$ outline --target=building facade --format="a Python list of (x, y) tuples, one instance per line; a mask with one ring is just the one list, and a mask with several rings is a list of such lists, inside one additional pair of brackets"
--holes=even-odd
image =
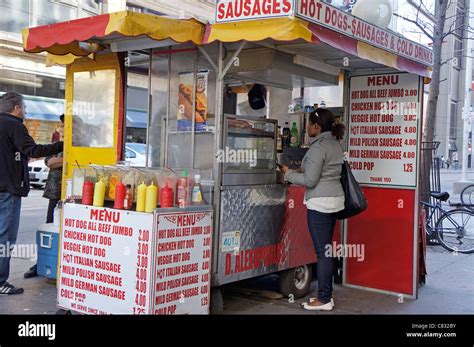
[(25, 124), (33, 137), (38, 143), (51, 143), (51, 135), (56, 130), (59, 117), (64, 111), (65, 68), (59, 66), (45, 67), (46, 54), (31, 54), (23, 52), (21, 30), (28, 27), (33, 27), (63, 21), (96, 15), (102, 13), (102, 6), (101, 1), (87, 0), (0, 0), (0, 94), (11, 91), (23, 94), (25, 98), (27, 114)]

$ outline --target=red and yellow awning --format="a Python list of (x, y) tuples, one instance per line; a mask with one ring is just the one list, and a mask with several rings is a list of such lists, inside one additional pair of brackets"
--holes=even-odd
[(409, 59), (381, 49), (319, 25), (294, 17), (282, 18), (242, 21), (240, 22), (219, 23), (211, 25), (207, 25), (203, 41), (204, 45), (215, 41), (228, 42), (237, 42), (243, 40), (251, 42), (255, 42), (270, 39), (277, 41), (287, 41), (303, 40), (309, 43), (317, 43), (322, 42), (330, 46), (348, 53), (370, 61), (404, 71), (427, 77), (431, 76), (431, 68), (415, 61)]
[(102, 49), (101, 44), (105, 44), (109, 41), (120, 40), (124, 38), (145, 37), (158, 41), (171, 40), (177, 43), (191, 42), (195, 44), (208, 44), (216, 41), (227, 42), (234, 42), (243, 41), (255, 42), (271, 39), (276, 41), (287, 42), (302, 40), (314, 44), (323, 43), (350, 54), (373, 62), (430, 78), (431, 68), (413, 60), (395, 54), (311, 22), (294, 17), (242, 21), (238, 22), (210, 24), (206, 26), (194, 19), (181, 20), (146, 14), (125, 11), (75, 20), (23, 30), (23, 40), (24, 50), (32, 53), (47, 52), (51, 54), (61, 56), (71, 54), (75, 56), (87, 56)]
[[(23, 30), (23, 45), (26, 52), (34, 53), (47, 52), (56, 55), (63, 55), (72, 54), (76, 56), (86, 56), (91, 54), (91, 50), (85, 48), (82, 44), (92, 40), (99, 41), (111, 37), (115, 34), (114, 38), (118, 36), (129, 37), (140, 37), (144, 36), (157, 41), (170, 39), (178, 43), (191, 42), (201, 45), (204, 32), (204, 25), (195, 19), (181, 20), (134, 12), (126, 11), (101, 15), (53, 24)], [(93, 49), (100, 49), (98, 46)]]

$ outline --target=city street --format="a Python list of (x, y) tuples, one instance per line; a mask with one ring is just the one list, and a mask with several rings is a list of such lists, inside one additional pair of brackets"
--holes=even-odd
[[(419, 289), (419, 300), (414, 300), (335, 285), (334, 297), (336, 304), (334, 311), (330, 313), (313, 313), (302, 309), (300, 305), (304, 300), (290, 300), (286, 298), (269, 299), (258, 294), (258, 290), (277, 292), (278, 282), (277, 276), (270, 276), (243, 282), (224, 288), (224, 314), (419, 314), (474, 314), (474, 255), (453, 255), (439, 246), (428, 246), (427, 255), (427, 266), (428, 274), (425, 285)], [(23, 273), (35, 263), (31, 259), (16, 258), (12, 260), (12, 270), (10, 282), (25, 288), (25, 294), (13, 296), (0, 296), (0, 314), (54, 314), (56, 310), (56, 290), (54, 281), (39, 277), (31, 279), (23, 279)], [(21, 222), (18, 240), (18, 244), (27, 245), (35, 244), (36, 227), (44, 221), (48, 201), (42, 197), (42, 190), (32, 190), (29, 197), (23, 200)], [(460, 179), (460, 171), (442, 171), (442, 187), (450, 193), (453, 182)], [(312, 282), (312, 292), (317, 288), (317, 282)], [(474, 172), (470, 172), (468, 178), (474, 179)], [(252, 289), (252, 293), (248, 294), (247, 289)]]

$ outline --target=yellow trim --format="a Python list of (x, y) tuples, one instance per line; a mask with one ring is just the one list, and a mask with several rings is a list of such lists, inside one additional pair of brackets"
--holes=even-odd
[(358, 41), (357, 46), (357, 55), (361, 58), (369, 60), (373, 62), (392, 67), (398, 69), (397, 59), (397, 55), (394, 54), (368, 44), (360, 41)]
[[(45, 65), (48, 67), (56, 65), (61, 65), (65, 66), (73, 63), (76, 59), (82, 58), (70, 53), (66, 55), (56, 55), (49, 53), (47, 53), (47, 55)], [(88, 58), (93, 60), (94, 59), (94, 55), (93, 53), (88, 56)]]
[(27, 45), (29, 34), (29, 29), (22, 29), (22, 37), (23, 43), (23, 47), (25, 50)]
[(279, 41), (293, 41), (298, 39), (302, 39), (308, 42), (312, 42), (313, 33), (308, 28), (309, 22), (293, 17), (281, 18), (258, 20), (253, 20), (229, 23), (221, 23), (213, 24), (211, 30), (207, 43), (215, 41), (230, 42), (245, 40), (250, 42), (259, 41), (270, 38)]
[(164, 40), (170, 38), (178, 42), (184, 42), (191, 41), (196, 44), (201, 44), (204, 31), (204, 25), (194, 19), (181, 20), (133, 12), (126, 11), (122, 12), (110, 13), (109, 21), (104, 35), (108, 35), (114, 32), (118, 32), (124, 36), (129, 36), (133, 37), (142, 35), (146, 35), (155, 40)]
[[(98, 55), (94, 60), (87, 58), (76, 59), (71, 65), (68, 65), (66, 72), (66, 103), (64, 133), (64, 150), (63, 154), (64, 160), (62, 188), (62, 198), (66, 198), (66, 184), (67, 180), (72, 178), (72, 168), (76, 166), (76, 161), (82, 166), (86, 166), (91, 163), (102, 165), (113, 165), (117, 162), (118, 146), (119, 110), (120, 96), (120, 81), (121, 73), (119, 60), (117, 54)], [(74, 78), (74, 73), (78, 72), (104, 70), (110, 70), (115, 70), (115, 90), (114, 123), (113, 127), (114, 131), (114, 140), (113, 147), (107, 148), (72, 147), (72, 107), (74, 88), (73, 84)]]

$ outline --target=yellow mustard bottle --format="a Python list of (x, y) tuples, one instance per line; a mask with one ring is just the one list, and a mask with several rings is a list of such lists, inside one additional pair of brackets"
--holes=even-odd
[(139, 212), (145, 212), (146, 196), (147, 187), (144, 182), (137, 187), (136, 206), (136, 211)]
[(98, 207), (103, 207), (104, 205), (104, 201), (106, 188), (106, 184), (102, 181), (104, 180), (100, 180), (96, 182), (94, 191), (93, 206)]
[(147, 187), (146, 192), (146, 199), (145, 212), (149, 213), (154, 211), (153, 210), (157, 207), (158, 195), (158, 187), (152, 182), (150, 186)]

